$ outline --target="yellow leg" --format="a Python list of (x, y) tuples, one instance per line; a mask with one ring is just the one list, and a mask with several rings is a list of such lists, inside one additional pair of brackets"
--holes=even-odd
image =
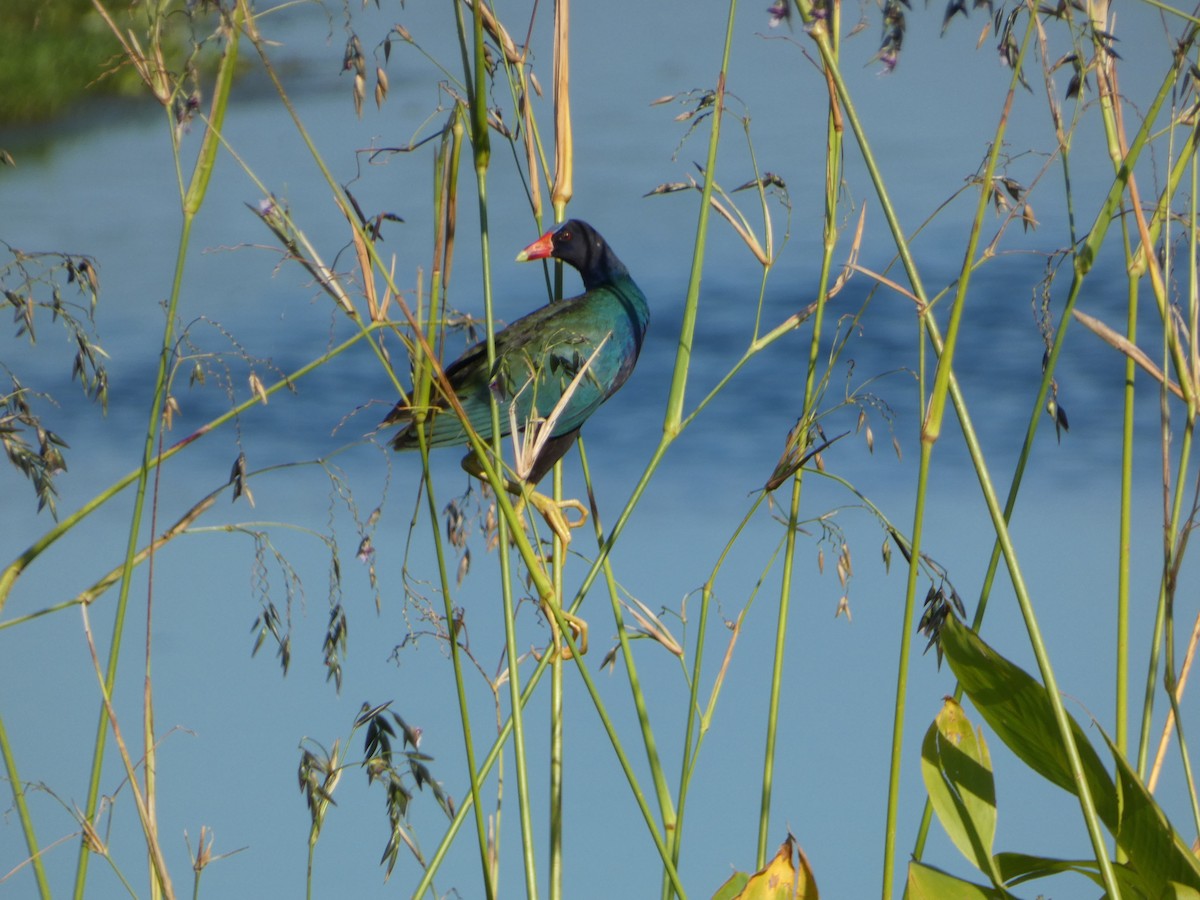
[[(517, 498), (516, 510), (520, 521), (525, 523), (520, 514), (522, 505), (527, 502), (542, 515), (547, 524), (560, 540), (564, 548), (570, 544), (571, 530), (585, 525), (589, 515), (588, 509), (577, 498), (559, 501), (538, 492), (530, 484), (511, 481), (505, 479), (505, 489)], [(585, 620), (560, 608), (561, 616), (571, 630), (580, 656), (586, 654), (588, 647), (588, 626)], [(462, 459), (462, 468), (470, 474), (483, 480), (483, 474), (473, 454), (469, 454)], [(557, 621), (548, 604), (558, 602), (543, 597), (541, 604), (555, 634), (557, 645), (559, 631)], [(562, 648), (563, 659), (570, 659), (574, 655), (569, 648)], [(578, 513), (577, 518), (568, 518), (568, 510)]]
[[(529, 483), (517, 482), (505, 479), (505, 489), (518, 498), (518, 504), (528, 502), (544, 519), (553, 532), (559, 537), (565, 548), (570, 542), (572, 529), (580, 527), (585, 524), (588, 518), (588, 509), (579, 500), (573, 499), (558, 501), (536, 491)], [(461, 461), (462, 469), (481, 480), (485, 480), (482, 470), (473, 454), (469, 454)], [(579, 514), (576, 518), (568, 518), (567, 511), (573, 511)], [(520, 514), (520, 504), (516, 510)]]
[[(534, 490), (527, 485), (522, 486), (509, 482), (510, 492), (514, 487), (520, 497), (525, 500), (539, 512), (553, 532), (558, 536), (565, 548), (569, 544), (571, 539), (571, 530), (583, 526), (588, 518), (588, 510), (578, 499), (571, 499), (558, 501)], [(568, 518), (567, 511), (573, 511), (579, 514), (577, 518)]]
[[(586, 621), (565, 610), (560, 610), (561, 616), (571, 630), (579, 656), (585, 655), (588, 650), (588, 625)], [(545, 616), (549, 621), (555, 636), (555, 645), (560, 647), (562, 642), (559, 638), (559, 627), (550, 606), (554, 601), (544, 599), (541, 603)], [(561, 647), (562, 659), (567, 660), (573, 658), (574, 654), (570, 647)]]

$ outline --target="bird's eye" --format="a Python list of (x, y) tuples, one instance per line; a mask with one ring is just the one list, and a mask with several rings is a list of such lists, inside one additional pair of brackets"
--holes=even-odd
[(569, 242), (572, 238), (572, 232), (568, 231), (560, 231), (558, 234), (558, 239), (560, 243)]

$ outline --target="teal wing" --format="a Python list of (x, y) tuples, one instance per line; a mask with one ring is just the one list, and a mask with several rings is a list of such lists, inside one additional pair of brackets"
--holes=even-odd
[[(446, 375), (474, 430), (487, 441), (492, 437), (490, 400), (493, 393), (500, 404), (501, 435), (510, 434), (510, 408), (520, 430), (533, 418), (549, 418), (578, 372), (588, 366), (557, 418), (551, 435), (559, 436), (575, 430), (627, 379), (639, 352), (648, 317), (644, 297), (630, 279), (626, 283), (596, 288), (581, 296), (543, 307), (516, 321), (495, 336), (496, 365), (488, 369), (486, 343), (475, 344), (446, 369)], [(466, 444), (466, 432), (443, 398), (437, 403), (429, 437), (430, 447)], [(411, 449), (418, 444), (411, 423), (392, 442), (397, 449)], [(408, 411), (399, 407), (387, 420), (389, 424), (409, 419)]]

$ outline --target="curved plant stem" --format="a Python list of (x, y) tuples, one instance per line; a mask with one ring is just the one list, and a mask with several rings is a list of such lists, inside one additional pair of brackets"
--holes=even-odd
[[(795, 472), (790, 503), (776, 626), (772, 674), (769, 697), (756, 854), (756, 869), (761, 870), (766, 866), (770, 826), (770, 814), (779, 712), (792, 588), (792, 575), (803, 483), (803, 467)], [(820, 351), (825, 310), (834, 250), (836, 246), (838, 198), (841, 181), (842, 137), (841, 119), (835, 92), (831, 89), (829, 93), (829, 111), (827, 115), (827, 133), (822, 258), (805, 378), (804, 394), (797, 434), (798, 440), (806, 439), (809, 422), (815, 418), (813, 407), (818, 379), (817, 366)], [(840, 28), (840, 2), (829, 4), (831, 42), (830, 49), (833, 59), (837, 59)]]
[(673, 836), (672, 852), (677, 861), (681, 851), (684, 815), (690, 786), (703, 740), (708, 730), (711, 717), (722, 683), (728, 657), (716, 679), (705, 711), (701, 712), (699, 694), (703, 671), (704, 649), (707, 642), (709, 617), (717, 576), (737, 541), (767, 496), (766, 491), (760, 491), (749, 509), (738, 523), (719, 555), (702, 587), (689, 684), (689, 705), (679, 783), (677, 824)]
[(463, 744), (466, 756), (468, 781), (474, 814), (485, 896), (490, 900), (497, 894), (489, 861), (489, 849), (479, 792), (480, 779), (477, 767), (458, 634), (458, 619), (453, 608), (452, 595), (444, 551), (432, 476), (428, 462), (428, 450), (423, 433), (419, 432), (418, 437), (423, 465), (423, 477), (429, 512), (429, 518), (441, 582), (441, 592), (444, 602), (444, 614), (446, 618), (459, 714), (463, 732)]
[[(490, 240), (488, 223), (487, 176), (491, 150), (486, 104), (487, 76), (481, 3), (474, 3), (469, 37), (463, 19), (461, 5), (455, 4), (470, 116), (470, 138), (473, 154), (480, 220), (479, 226), (488, 369), (495, 365), (495, 325), (490, 269)], [(498, 524), (500, 575), (506, 638), (506, 652), (517, 786), (526, 896), (531, 900), (538, 896), (536, 863), (530, 805), (530, 794), (524, 736), (514, 603), (512, 593), (511, 559), (507, 551), (510, 516), (502, 516)], [(491, 405), (492, 430), (493, 440), (490, 450), (497, 461), (502, 460), (502, 436), (499, 407), (493, 395)], [(492, 483), (499, 498), (506, 493), (498, 475)]]
[[(78, 525), (84, 519), (137, 481), (142, 471), (141, 467), (128, 473), (68, 516), (62, 519), (9, 564), (0, 574), (0, 612), (19, 577), (43, 552)], [(364, 333), (357, 333), (337, 346), (265, 388), (262, 395), (252, 394), (249, 398), (202, 426), (190, 435), (167, 448), (150, 461), (150, 467), (154, 468), (167, 461), (199, 439), (211, 433), (285, 388), (292, 389), (296, 382), (346, 351), (363, 339)], [(5, 628), (24, 619), (15, 619), (0, 625)], [(377, 323), (371, 330), (385, 326)], [(40, 615), (51, 610), (44, 610), (34, 615)], [(74, 600), (65, 605), (74, 605)]]
[[(609, 559), (604, 559), (603, 568), (618, 639), (636, 713), (659, 806), (659, 812), (664, 833), (669, 836), (673, 863), (678, 864), (675, 842), (678, 838), (677, 820), (658, 749), (629, 636), (624, 621), (618, 589)], [(597, 543), (602, 545), (604, 541), (603, 528), (598, 509), (592, 497), (591, 510)], [(580, 459), (585, 481), (590, 487), (591, 475), (584, 443), (581, 439), (579, 443)], [(670, 878), (664, 866), (663, 883), (664, 895), (670, 890)]]
[[(637, 779), (621, 746), (614, 727), (604, 710), (594, 683), (583, 662), (583, 658), (571, 644), (569, 625), (562, 619), (560, 608), (551, 604), (546, 607), (556, 618), (561, 635), (567, 640), (580, 672), (596, 707), (649, 830), (674, 888), (680, 897), (687, 897), (678, 874), (637, 783)], [(421, 880), (413, 893), (414, 898), (422, 897), (430, 888), (434, 875), (444, 859), (467, 813), (467, 807), (474, 805), (465, 798), (437, 849), (429, 861)], [(514, 716), (510, 715), (501, 726), (493, 746), (481, 764), (478, 775), (481, 780), (486, 777), (501, 755), (504, 745), (514, 730)], [(550, 664), (551, 653), (542, 656), (520, 695), (517, 707), (522, 708), (527, 703)]]
[[(553, 58), (555, 141), (555, 173), (550, 193), (555, 223), (565, 221), (567, 206), (573, 195), (574, 154), (570, 98), (570, 0), (555, 0)], [(562, 900), (564, 880), (563, 847), (563, 781), (565, 761), (563, 742), (564, 692), (563, 674), (564, 664), (561, 642), (557, 631), (554, 636), (550, 705), (550, 772), (549, 781), (550, 801), (549, 900)], [(556, 533), (553, 539), (553, 585), (555, 604), (563, 597), (563, 557), (567, 549)], [(553, 466), (553, 496), (556, 503), (562, 500), (562, 460)], [(554, 301), (563, 299), (563, 265), (556, 260)], [(531, 183), (536, 181), (539, 173), (532, 169), (529, 174)]]
[(714, 94), (710, 136), (705, 167), (693, 254), (675, 364), (668, 396), (663, 432), (669, 437), (674, 437), (681, 428), (689, 365), (697, 315), (713, 189), (715, 181), (716, 163), (725, 106), (726, 81), (731, 51), (737, 0), (730, 0), (729, 4), (723, 54)]
[[(152, 403), (149, 412), (141, 466), (137, 476), (137, 485), (107, 664), (102, 683), (103, 703), (99, 714), (88, 790), (83, 814), (89, 823), (95, 818), (110, 720), (110, 703), (115, 684), (131, 584), (131, 577), (142, 525), (142, 514), (148, 480), (152, 469), (166, 390), (179, 300), (193, 222), (205, 198), (211, 177), (237, 60), (238, 43), (244, 7), (238, 5), (232, 14), (225, 51), (218, 69), (209, 118), (189, 185), (181, 198), (182, 219), (172, 288), (167, 305)], [(172, 895), (170, 882), (161, 853), (154, 854), (158, 839), (150, 830), (153, 826), (152, 816), (146, 811), (141, 818), (152, 860), (152, 891)], [(81, 842), (77, 863), (74, 893), (81, 900), (85, 892), (90, 846), (86, 840)], [(161, 97), (171, 135), (176, 135), (168, 98)], [(148, 788), (153, 790), (153, 776), (147, 770)], [(161, 33), (155, 28), (155, 39), (161, 38)], [(157, 85), (148, 81), (147, 86), (153, 89)], [(177, 142), (175, 148), (177, 160), (179, 150)]]
[[(424, 430), (418, 429), (418, 442), (422, 463), (422, 476), (428, 507), (428, 516), (437, 562), (445, 621), (448, 634), (455, 687), (467, 766), (467, 775), (474, 816), (477, 844), (485, 895), (490, 900), (497, 895), (497, 891), (479, 789), (480, 784), (458, 633), (459, 619), (454, 609), (432, 473), (429, 464), (429, 451)], [(450, 224), (454, 218), (459, 153), (462, 135), (461, 118), (456, 114), (444, 134), (435, 169), (435, 213), (437, 225), (428, 314), (424, 323), (426, 346), (434, 346), (436, 331), (443, 320), (443, 286), (450, 255)], [(430, 365), (418, 365), (414, 381), (413, 400), (416, 409), (427, 408), (432, 388)]]
[[(1076, 783), (1080, 785), (1079, 798), (1082, 812), (1106, 889), (1115, 897), (1118, 893), (1112, 863), (1108, 856), (1093, 800), (1082, 774), (1082, 766), (1062, 701), (1009, 536), (1004, 512), (999, 508), (982, 457), (969, 425), (970, 420), (952, 371), (947, 371), (946, 386), (959, 418), (997, 535), (997, 540), (1006, 561), (1035, 656)], [(811, 32), (834, 81), (879, 197), (910, 280), (919, 299), (925, 296), (914, 266), (904, 244), (903, 235), (890, 204), (840, 73), (831, 64), (828, 38), (822, 28), (813, 28)], [(1069, 305), (1077, 295), (1079, 282), (1089, 269), (1107, 228), (1109, 214), (1125, 184), (1126, 175), (1117, 177), (1094, 229), (1079, 256)], [(1035, 409), (1035, 420), (1027, 437), (1030, 442), (1060, 344), (1065, 320), (1051, 355)], [(1152, 113), (1130, 152), (1124, 172), (1130, 171), (1153, 119)], [(924, 320), (935, 348), (940, 351), (941, 343), (936, 322), (926, 308)], [(888, 879), (883, 886), (884, 896), (890, 896), (891, 885)], [(914, 555), (919, 537), (913, 533)], [(890, 851), (884, 865), (892, 864)]]
[[(563, 737), (564, 715), (564, 669), (561, 642), (555, 632), (551, 666), (550, 709), (549, 734), (550, 741), (549, 780), (550, 818), (549, 825), (549, 898), (559, 900), (563, 897), (563, 827), (563, 782), (565, 763)], [(556, 596), (561, 597), (563, 586), (563, 557), (565, 550), (560, 537), (555, 533), (552, 577)], [(556, 501), (562, 500), (562, 465), (560, 460), (553, 468), (553, 496)]]
[(3, 759), (5, 775), (9, 783), (13, 800), (22, 828), (40, 897), (46, 900), (52, 896), (36, 834), (26, 801), (24, 784), (20, 779), (11, 745), (1, 717), (0, 718), (0, 755)]

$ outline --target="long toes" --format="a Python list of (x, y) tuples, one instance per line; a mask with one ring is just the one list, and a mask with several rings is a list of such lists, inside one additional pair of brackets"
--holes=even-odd
[[(543, 517), (551, 529), (566, 546), (571, 541), (571, 530), (583, 526), (588, 518), (588, 510), (580, 501), (573, 499), (558, 501), (535, 492), (530, 494), (529, 501)], [(575, 518), (568, 518), (567, 512), (574, 512), (578, 514)]]
[[(577, 654), (582, 657), (588, 652), (589, 643), (588, 636), (588, 623), (583, 619), (565, 610), (560, 610), (562, 618), (571, 630), (576, 650), (574, 651), (562, 641), (561, 649), (562, 659), (567, 660), (571, 659)], [(558, 627), (553, 612), (548, 608), (544, 608), (543, 612), (550, 621), (552, 627), (558, 634)], [(547, 604), (553, 601), (543, 601)]]

